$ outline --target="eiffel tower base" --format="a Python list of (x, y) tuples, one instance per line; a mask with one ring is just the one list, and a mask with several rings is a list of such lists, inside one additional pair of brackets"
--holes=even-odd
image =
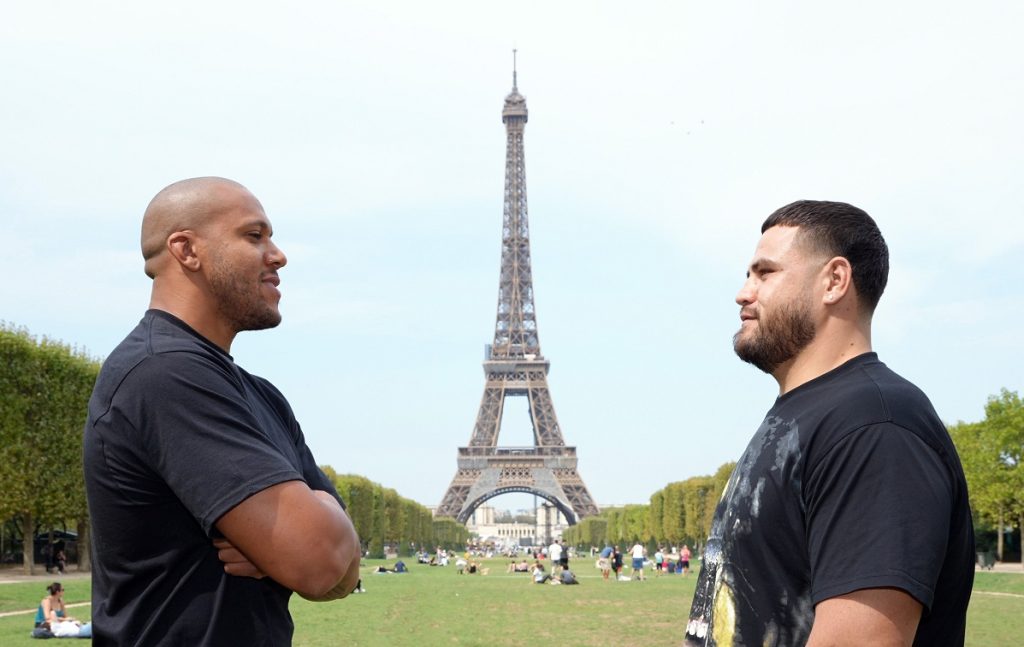
[(582, 517), (598, 514), (598, 510), (576, 469), (577, 461), (574, 447), (459, 447), (458, 470), (437, 511), (436, 515), (452, 517), (461, 523), (467, 522), (475, 509), (485, 501), (498, 495), (516, 492), (534, 494), (550, 502), (558, 508), (569, 524), (574, 524)]

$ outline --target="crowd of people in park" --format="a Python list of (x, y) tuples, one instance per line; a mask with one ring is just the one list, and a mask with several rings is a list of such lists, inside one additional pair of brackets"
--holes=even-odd
[[(618, 545), (609, 544), (600, 550), (596, 547), (590, 548), (590, 556), (596, 558), (594, 564), (605, 581), (645, 581), (648, 577), (646, 572), (651, 571), (656, 578), (665, 575), (689, 575), (692, 552), (688, 545), (677, 547), (658, 546), (653, 555), (648, 555), (648, 550), (641, 542), (637, 542), (623, 552)], [(580, 554), (572, 547), (567, 546), (564, 540), (556, 540), (547, 546), (526, 548), (528, 556), (532, 558), (532, 562), (525, 557), (509, 560), (505, 574), (529, 573), (534, 583), (576, 583), (577, 577), (570, 569), (570, 559)], [(474, 566), (480, 567), (471, 555), (494, 555), (496, 551), (471, 549), (456, 562), (460, 572), (472, 573)], [(505, 551), (502, 553), (516, 555), (516, 551)]]
[(596, 564), (604, 580), (612, 579), (622, 581), (637, 580), (642, 581), (646, 579), (645, 568), (650, 567), (657, 578), (663, 574), (675, 574), (688, 575), (690, 567), (691, 550), (685, 544), (678, 549), (659, 546), (654, 555), (649, 558), (647, 548), (637, 541), (629, 550), (631, 570), (629, 576), (624, 573), (625, 558), (618, 545), (606, 545), (599, 553)]
[[(568, 571), (569, 575), (565, 579), (576, 579), (569, 566), (571, 558), (579, 554), (574, 547), (567, 546), (565, 540), (559, 539), (546, 546), (496, 548), (492, 546), (469, 546), (460, 554), (453, 557), (457, 574), (489, 574), (490, 568), (483, 565), (485, 560), (502, 555), (511, 557), (505, 570), (507, 574), (528, 573), (545, 582), (571, 583), (562, 579), (562, 573)], [(646, 547), (638, 541), (628, 549), (628, 558), (624, 556), (618, 545), (609, 544), (602, 550), (591, 546), (590, 555), (596, 558), (595, 565), (601, 572), (603, 579), (630, 580), (646, 580), (645, 569), (653, 571), (655, 577), (665, 574), (688, 574), (691, 551), (687, 545), (676, 548), (659, 547), (653, 556), (648, 556)], [(417, 563), (430, 566), (447, 566), (453, 558), (450, 551), (437, 546), (435, 551), (420, 550), (415, 553)], [(382, 565), (375, 568), (376, 573), (407, 572), (407, 568), (400, 559), (392, 569)], [(630, 567), (629, 572), (623, 569), (627, 563)]]
[(448, 550), (438, 546), (433, 553), (428, 553), (425, 549), (417, 552), (416, 555), (418, 563), (430, 566), (447, 566), (450, 560)]

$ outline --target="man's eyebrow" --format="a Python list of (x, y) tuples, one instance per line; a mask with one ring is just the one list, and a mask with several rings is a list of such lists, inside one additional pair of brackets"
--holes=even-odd
[(777, 266), (777, 263), (769, 259), (762, 257), (760, 257), (753, 260), (748, 268), (752, 271), (757, 271), (769, 267), (773, 267)]
[(244, 222), (243, 224), (239, 225), (239, 229), (247, 229), (255, 227), (272, 232), (272, 228), (267, 220), (257, 218), (249, 221)]

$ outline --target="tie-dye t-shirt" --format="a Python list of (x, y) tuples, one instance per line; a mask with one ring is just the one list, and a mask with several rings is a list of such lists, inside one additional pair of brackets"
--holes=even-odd
[(894, 587), (904, 590), (924, 605), (915, 645), (962, 645), (974, 568), (973, 532), (963, 472), (949, 435), (924, 393), (891, 371), (872, 353), (864, 354), (780, 397), (768, 413), (737, 465), (718, 504), (707, 543), (686, 632), (686, 645), (802, 645), (807, 641), (814, 619), (814, 605), (826, 599), (866, 588)]

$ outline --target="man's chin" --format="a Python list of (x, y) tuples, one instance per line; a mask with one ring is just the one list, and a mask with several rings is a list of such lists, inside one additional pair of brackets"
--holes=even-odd
[(734, 334), (732, 338), (734, 350), (743, 360), (743, 349), (749, 348), (752, 344), (752, 334), (742, 328)]
[(764, 355), (755, 344), (745, 343), (745, 340), (734, 338), (734, 351), (738, 358), (744, 362), (752, 365), (767, 374), (772, 374), (777, 364), (767, 361)]
[(277, 327), (282, 322), (282, 317), (280, 313), (275, 311), (271, 313), (269, 312), (259, 318), (255, 318), (244, 320), (239, 328), (239, 332), (244, 331), (256, 331), (270, 329)]

